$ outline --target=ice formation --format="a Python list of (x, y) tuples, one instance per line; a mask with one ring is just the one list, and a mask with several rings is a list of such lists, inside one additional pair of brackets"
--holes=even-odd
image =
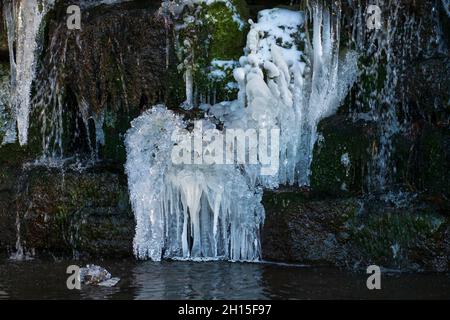
[(132, 127), (126, 135), (127, 157), (126, 170), (128, 177), (131, 201), (137, 224), (134, 242), (134, 251), (137, 257), (143, 259), (148, 258), (157, 261), (164, 257), (187, 259), (221, 258), (235, 260), (254, 260), (260, 258), (259, 230), (264, 217), (264, 210), (260, 202), (262, 194), (259, 189), (251, 186), (242, 172), (234, 166), (174, 165), (171, 160), (172, 149), (174, 145), (172, 138), (174, 134), (187, 134), (183, 130), (187, 125), (176, 115), (162, 106), (156, 106), (133, 121)]
[[(10, 89), (9, 76), (9, 72), (5, 72), (0, 64), (0, 133), (4, 136), (8, 136), (8, 130), (10, 126), (10, 116), (9, 112), (10, 102)], [(8, 140), (8, 138), (3, 137), (3, 141)], [(0, 139), (0, 145), (2, 142), (1, 137)]]
[[(333, 18), (327, 9), (315, 5), (313, 9), (313, 44), (309, 43), (308, 38), (301, 30), (305, 22), (303, 13), (282, 9), (263, 10), (259, 14), (257, 23), (251, 23), (244, 55), (233, 73), (239, 88), (238, 100), (200, 106), (207, 114), (201, 125), (214, 130), (219, 123), (226, 130), (233, 129), (269, 131), (279, 129), (279, 141), (258, 139), (257, 145), (249, 146), (246, 157), (250, 158), (258, 150), (269, 147), (277, 150), (277, 171), (266, 175), (261, 174), (261, 164), (206, 165), (194, 162), (205, 154), (191, 153), (191, 141), (180, 146), (173, 142), (174, 135), (191, 135), (195, 145), (197, 130), (187, 131), (188, 123), (161, 105), (153, 108), (134, 120), (126, 138), (127, 155), (126, 170), (128, 177), (131, 200), (137, 223), (134, 245), (134, 252), (138, 258), (157, 260), (164, 258), (203, 259), (258, 260), (261, 254), (259, 232), (264, 219), (264, 209), (261, 204), (262, 188), (275, 188), (282, 184), (295, 184), (306, 185), (309, 181), (309, 168), (319, 120), (335, 111), (355, 79), (357, 74), (356, 55), (350, 52), (341, 60), (339, 56), (339, 18)], [(174, 164), (171, 154), (175, 148), (187, 151), (188, 157), (193, 157), (194, 164)], [(305, 53), (299, 49), (301, 43), (305, 44)]]
[[(31, 93), (31, 88), (35, 72), (35, 54), (38, 47), (38, 43), (37, 38), (42, 20), (46, 13), (53, 4), (55, 0), (36, 0), (18, 1), (10, 0), (5, 3), (5, 13), (8, 32), (8, 37), (11, 67), (11, 80), (12, 88), (11, 101), (15, 114), (19, 136), (19, 143), (22, 145), (27, 144)], [(16, 52), (15, 57), (13, 52)]]
[[(281, 129), (279, 177), (269, 179), (263, 178), (265, 187), (276, 187), (280, 184), (290, 184), (308, 185), (313, 148), (317, 138), (317, 125), (320, 120), (336, 111), (357, 76), (357, 55), (349, 51), (343, 59), (339, 59), (339, 19), (332, 20), (329, 11), (318, 6), (313, 6), (313, 43), (309, 43), (306, 34), (301, 32), (304, 21), (304, 14), (284, 9), (263, 10), (259, 14), (257, 23), (252, 23), (247, 39), (246, 55), (240, 59), (241, 66), (233, 71), (240, 88), (238, 102), (223, 103), (210, 107), (210, 114), (222, 119), (228, 127), (236, 126), (265, 128), (276, 125)], [(305, 43), (305, 53), (299, 47), (301, 42)]]

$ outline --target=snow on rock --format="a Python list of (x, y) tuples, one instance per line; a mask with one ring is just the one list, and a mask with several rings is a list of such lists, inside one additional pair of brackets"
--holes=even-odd
[[(262, 188), (276, 188), (281, 184), (308, 185), (313, 146), (317, 137), (317, 123), (324, 117), (336, 111), (356, 77), (356, 55), (350, 52), (341, 60), (339, 56), (338, 19), (331, 17), (329, 10), (317, 6), (313, 8), (313, 44), (303, 34), (304, 14), (284, 9), (263, 10), (259, 14), (257, 23), (251, 23), (244, 55), (232, 73), (239, 87), (238, 99), (212, 105), (202, 104), (200, 109), (206, 112), (206, 119), (194, 123), (194, 129), (187, 131), (189, 124), (163, 106), (157, 106), (135, 119), (126, 137), (127, 157), (126, 167), (132, 204), (137, 223), (133, 249), (137, 258), (157, 260), (165, 258), (203, 260), (207, 259), (258, 260), (261, 255), (259, 232), (264, 220), (264, 209), (261, 204)], [(204, 164), (205, 150), (192, 152), (192, 146), (203, 137), (197, 127), (211, 129), (208, 141), (222, 139), (218, 124), (227, 132), (232, 129), (253, 130), (258, 133), (271, 131), (271, 139), (262, 135), (255, 144), (250, 143), (243, 158), (250, 159), (257, 154), (259, 163)], [(262, 156), (258, 151), (270, 148), (275, 169), (267, 174), (263, 171)], [(174, 149), (176, 155), (190, 161), (173, 162)], [(305, 53), (300, 50), (301, 43), (306, 47)], [(225, 151), (233, 146), (226, 142)]]
[[(357, 76), (357, 58), (355, 53), (349, 51), (342, 60), (339, 56), (339, 46), (338, 19), (333, 23), (329, 10), (315, 5), (313, 9), (313, 41), (311, 45), (303, 32), (304, 13), (279, 8), (264, 10), (259, 13), (257, 23), (252, 23), (247, 39), (246, 55), (240, 58), (240, 67), (233, 72), (239, 87), (238, 101), (241, 111), (223, 112), (224, 103), (209, 108), (211, 114), (224, 120), (226, 125), (233, 127), (253, 122), (252, 126), (263, 128), (278, 126), (281, 132), (279, 168), (277, 179), (264, 177), (262, 182), (265, 187), (276, 187), (280, 184), (292, 184), (308, 185), (314, 144), (317, 139), (317, 126), (320, 120), (336, 111)], [(305, 52), (300, 50), (300, 43), (305, 45)], [(227, 105), (232, 109), (236, 102), (232, 102)], [(238, 123), (234, 123), (232, 118), (236, 118)]]

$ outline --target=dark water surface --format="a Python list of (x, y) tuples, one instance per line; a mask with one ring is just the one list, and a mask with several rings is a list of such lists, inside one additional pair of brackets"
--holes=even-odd
[(443, 274), (427, 274), (383, 273), (382, 278), (382, 289), (377, 291), (369, 291), (366, 286), (367, 275), (347, 272), (335, 269), (260, 263), (194, 262), (140, 262), (131, 260), (117, 261), (88, 261), (102, 266), (109, 270), (113, 276), (121, 278), (117, 286), (112, 288), (83, 286), (80, 291), (66, 289), (66, 268), (72, 264), (83, 265), (78, 261), (50, 261), (46, 260), (14, 261), (3, 259), (0, 263), (0, 299), (450, 299), (450, 276)]

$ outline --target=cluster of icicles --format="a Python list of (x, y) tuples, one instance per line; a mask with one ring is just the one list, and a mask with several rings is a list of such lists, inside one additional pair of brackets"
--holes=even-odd
[[(251, 23), (243, 56), (234, 72), (235, 79), (239, 86), (238, 100), (201, 106), (207, 116), (196, 123), (195, 128), (200, 123), (202, 127), (219, 131), (217, 124), (221, 123), (221, 130), (232, 129), (280, 129), (278, 171), (272, 175), (260, 175), (260, 165), (186, 164), (175, 164), (171, 158), (175, 143), (172, 138), (180, 134), (191, 135), (192, 141), (203, 131), (185, 129), (190, 125), (179, 116), (162, 105), (155, 106), (133, 121), (126, 137), (127, 157), (126, 168), (132, 205), (137, 224), (133, 250), (138, 258), (158, 261), (164, 258), (197, 260), (214, 259), (253, 261), (261, 259), (260, 229), (264, 221), (264, 209), (261, 203), (263, 188), (273, 189), (282, 184), (308, 185), (312, 151), (316, 138), (316, 130), (319, 120), (335, 111), (356, 79), (357, 71), (356, 54), (349, 52), (339, 57), (339, 16), (330, 15), (329, 10), (316, 5), (312, 8), (313, 34), (312, 42), (304, 31), (305, 18), (303, 13), (284, 9), (263, 10), (259, 14), (257, 23)], [(299, 42), (303, 42), (305, 50), (301, 52)], [(205, 156), (194, 152), (192, 158)], [(188, 144), (184, 151), (191, 152)]]

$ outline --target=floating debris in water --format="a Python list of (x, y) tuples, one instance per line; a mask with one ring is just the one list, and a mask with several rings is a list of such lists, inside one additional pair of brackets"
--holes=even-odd
[(88, 285), (93, 285), (107, 287), (112, 287), (116, 285), (120, 280), (120, 278), (114, 277), (105, 269), (99, 266), (95, 265), (88, 265), (84, 268), (80, 268), (80, 279), (81, 283)]

